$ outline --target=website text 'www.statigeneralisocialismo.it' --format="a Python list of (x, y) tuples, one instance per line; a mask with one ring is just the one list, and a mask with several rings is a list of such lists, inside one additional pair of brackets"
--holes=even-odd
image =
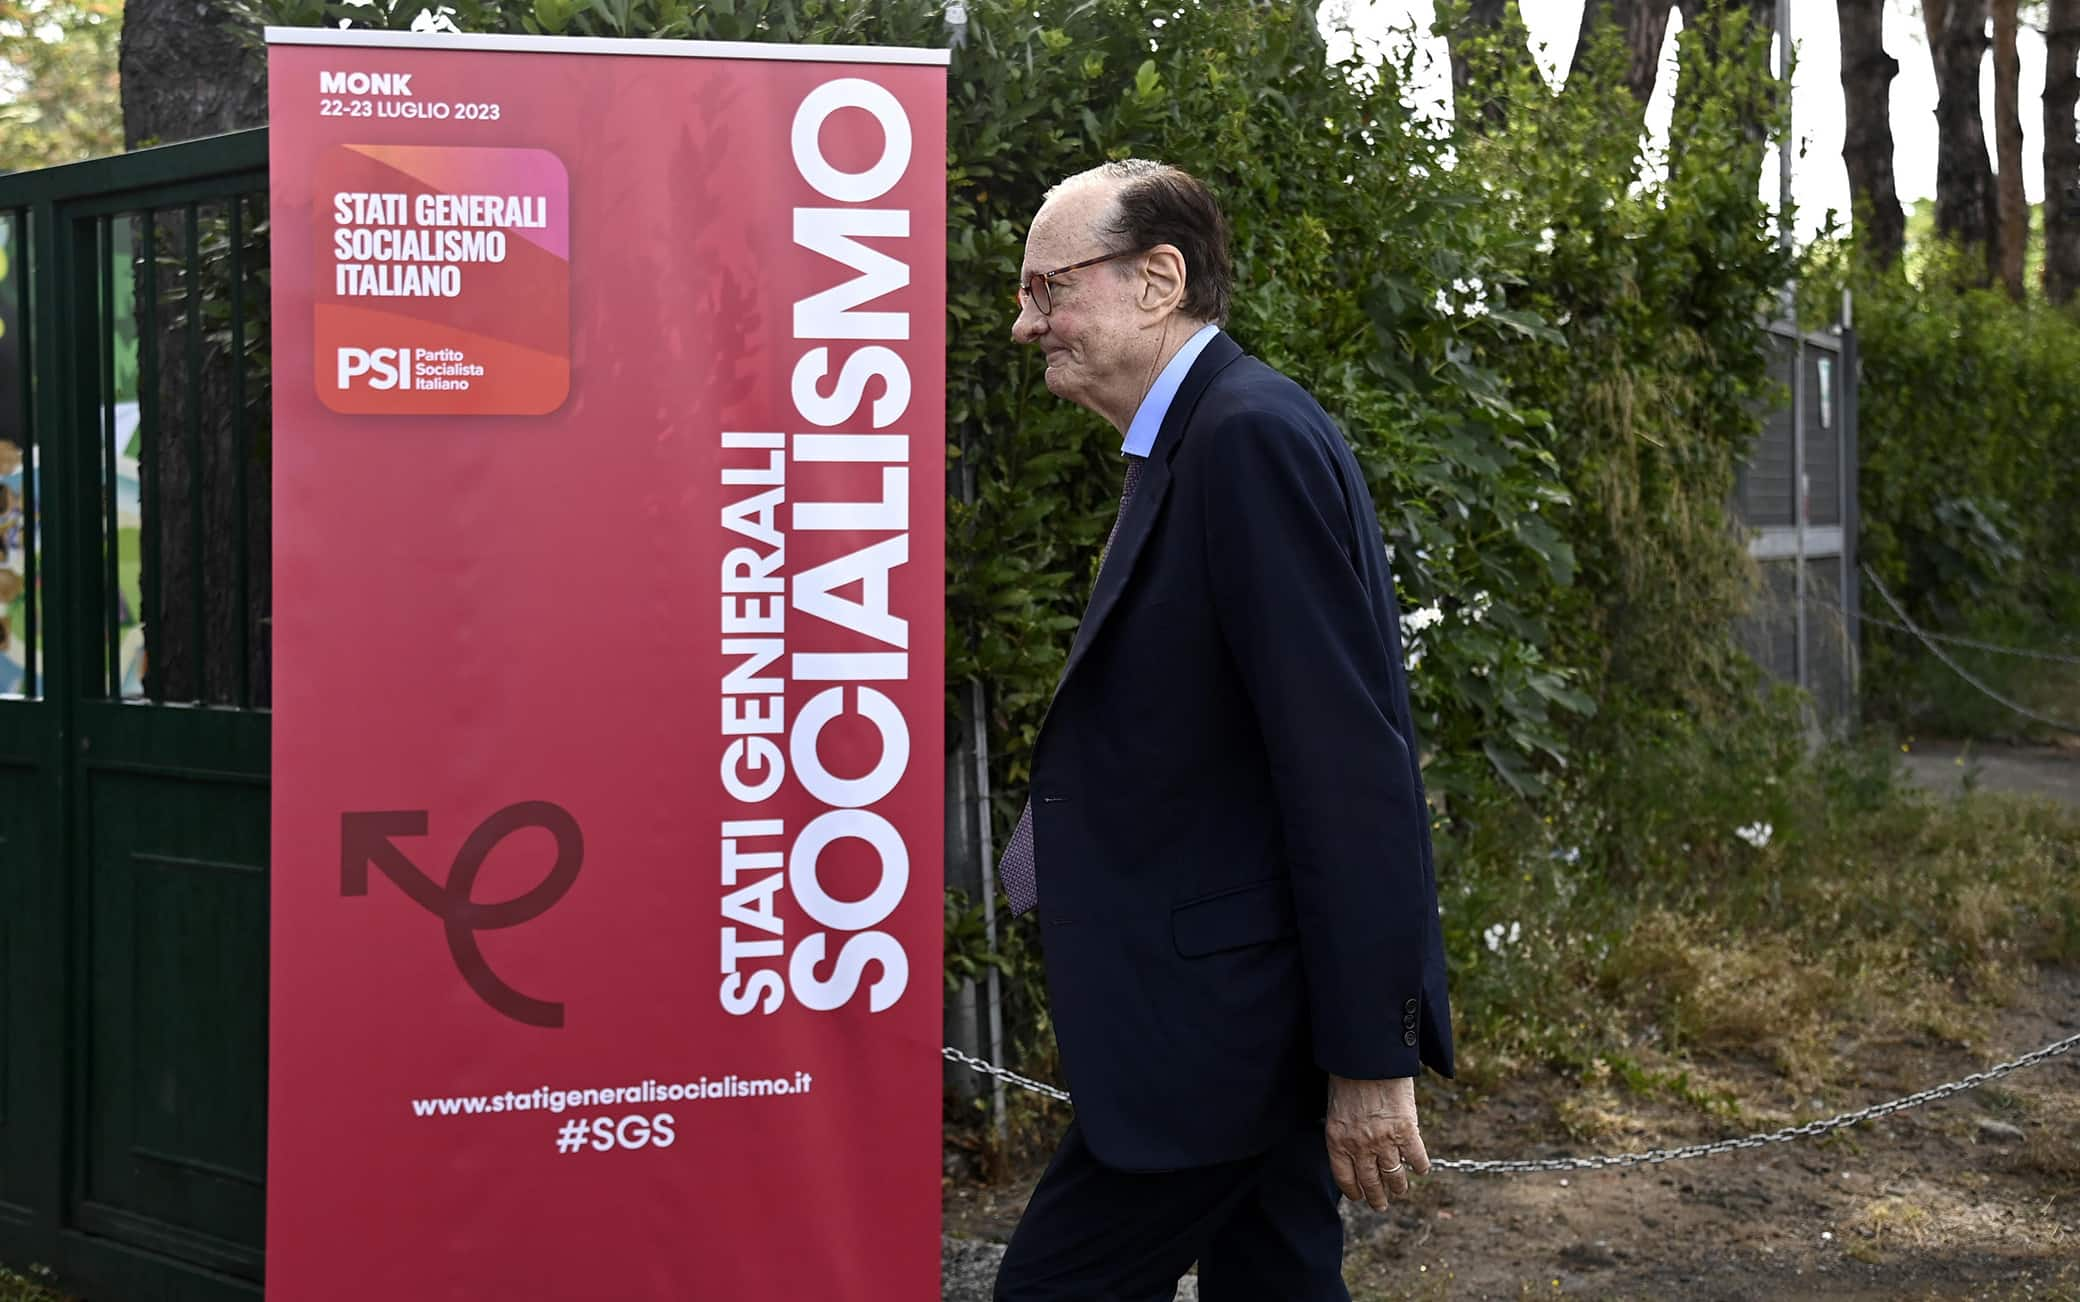
[[(664, 1083), (651, 1078), (637, 1085), (602, 1088), (562, 1089), (540, 1086), (530, 1091), (411, 1099), (410, 1104), (414, 1117), (444, 1117), (540, 1111), (561, 1114), (570, 1110), (608, 1108), (682, 1102), (759, 1098), (807, 1094), (814, 1082), (810, 1073), (797, 1071), (784, 1077), (748, 1078), (735, 1075)], [(588, 1147), (602, 1152), (614, 1148), (670, 1147), (675, 1138), (673, 1113), (664, 1112), (570, 1120), (557, 1129), (557, 1151), (568, 1154)]]

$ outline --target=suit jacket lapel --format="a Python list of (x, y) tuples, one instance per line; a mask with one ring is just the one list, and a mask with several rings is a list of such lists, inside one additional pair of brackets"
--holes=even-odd
[(1075, 638), (1060, 683), (1064, 687), (1125, 588), (1136, 561), (1150, 533), (1171, 480), (1169, 465), (1189, 427), (1195, 408), (1215, 375), (1242, 355), (1240, 347), (1224, 331), (1211, 339), (1193, 364), (1168, 409), (1127, 510), (1122, 517)]

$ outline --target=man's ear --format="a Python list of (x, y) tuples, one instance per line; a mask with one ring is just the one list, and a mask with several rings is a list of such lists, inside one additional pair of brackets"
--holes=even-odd
[(1186, 286), (1186, 273), (1182, 253), (1173, 245), (1162, 243), (1147, 253), (1144, 268), (1144, 279), (1139, 302), (1144, 309), (1157, 310), (1176, 307), (1182, 303)]

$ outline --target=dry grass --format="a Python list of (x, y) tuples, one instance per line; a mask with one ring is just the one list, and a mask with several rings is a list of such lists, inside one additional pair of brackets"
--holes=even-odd
[(1696, 1052), (1749, 1054), (1770, 1060), (1790, 1076), (1809, 1071), (1829, 1024), (1837, 983), (1829, 971), (1805, 959), (1781, 937), (1749, 934), (1730, 937), (1708, 920), (1657, 909), (1643, 916), (1626, 946), (1614, 951), (1602, 974), (1605, 993), (1630, 993), (1635, 1002), (1656, 1012), (1672, 1039), (1672, 1047)]
[[(1610, 1137), (1621, 1109), (1603, 1097), (1610, 1090), (1675, 1098), (1710, 1112), (1731, 1098), (1757, 1116), (1777, 1113), (1787, 1098), (1827, 1093), (1846, 1083), (1859, 1047), (1935, 1042), (1986, 1052), (2021, 1047), (1978, 1043), (1996, 1011), (2034, 981), (2038, 965), (2080, 962), (2080, 812), (1992, 792), (1939, 801), (1904, 789), (1880, 776), (1785, 773), (1714, 792), (1712, 775), (1689, 778), (1696, 790), (1640, 815), (1667, 866), (1554, 865), (1546, 852), (1482, 884), (1465, 923), (1478, 939), (1490, 921), (1522, 924), (1522, 939), (1506, 947), (1478, 946), (1469, 965), (1455, 957), (1455, 1001), (1462, 1011), (1465, 1079), (1478, 1091), (1545, 1065), (1579, 1076), (1586, 1087), (1562, 1121), (1578, 1138)], [(1764, 812), (1774, 834), (1756, 847), (1731, 834)]]
[(1887, 1250), (1904, 1246), (1919, 1250), (1929, 1244), (1936, 1217), (1929, 1208), (1900, 1196), (1888, 1195), (1871, 1200), (1855, 1213), (1848, 1225), (1852, 1237), (1847, 1249), (1851, 1256), (1867, 1263), (1882, 1261)]

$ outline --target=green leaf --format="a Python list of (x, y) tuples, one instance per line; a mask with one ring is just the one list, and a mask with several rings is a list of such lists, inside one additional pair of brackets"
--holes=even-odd
[(1152, 102), (1161, 98), (1163, 92), (1162, 79), (1154, 59), (1144, 61), (1136, 70), (1134, 85), (1134, 95), (1136, 99), (1145, 103)]

